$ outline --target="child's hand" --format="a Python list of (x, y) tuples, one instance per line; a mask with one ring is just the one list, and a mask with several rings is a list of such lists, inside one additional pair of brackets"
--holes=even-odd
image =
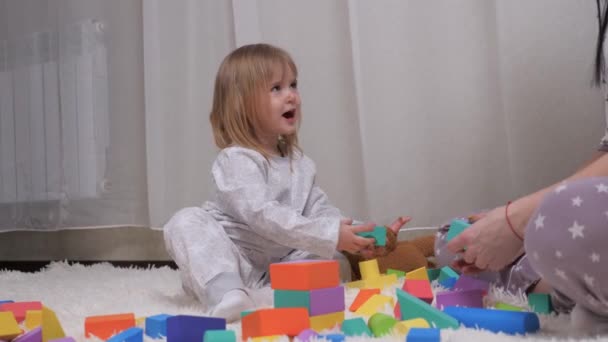
[(411, 219), (411, 217), (409, 216), (403, 216), (399, 217), (388, 226), (385, 226), (389, 229), (394, 233), (397, 234), (403, 225), (407, 224)]
[(357, 254), (363, 250), (368, 250), (374, 246), (375, 239), (371, 238), (367, 238), (356, 235), (359, 232), (372, 232), (376, 224), (372, 223), (367, 223), (362, 225), (354, 226), (352, 224), (352, 219), (341, 220), (339, 231), (339, 235), (337, 249), (339, 251), (345, 251), (353, 254)]

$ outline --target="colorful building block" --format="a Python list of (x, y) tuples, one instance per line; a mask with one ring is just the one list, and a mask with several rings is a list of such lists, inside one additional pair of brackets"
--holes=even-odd
[(167, 319), (172, 315), (164, 314), (159, 314), (157, 315), (150, 316), (146, 318), (145, 327), (145, 334), (153, 338), (159, 338), (167, 336)]
[(406, 338), (406, 342), (440, 342), (441, 338), (440, 330), (436, 328), (411, 328)]
[(271, 308), (258, 310), (242, 318), (242, 338), (245, 340), (250, 337), (254, 337), (280, 335), (296, 336), (303, 330), (311, 327), (311, 321), (307, 308)]
[(338, 312), (321, 315), (315, 316), (310, 316), (310, 328), (318, 332), (327, 329), (331, 329), (339, 325), (344, 321), (345, 315), (344, 311), (340, 311), (342, 312)]
[(308, 328), (309, 329), (305, 329), (298, 334), (297, 336), (297, 340), (298, 340), (301, 342), (307, 342), (312, 338), (314, 338), (318, 336), (318, 333), (312, 329)]
[(406, 272), (389, 268), (386, 271), (386, 273), (387, 275), (394, 274), (398, 277), (396, 278), (401, 278), (405, 276)]
[(386, 246), (386, 227), (382, 226), (376, 226), (373, 231), (369, 232), (361, 232), (355, 233), (358, 235), (364, 237), (370, 237), (375, 239), (375, 246)]
[(485, 329), (494, 332), (502, 332), (508, 334), (522, 334), (537, 332), (540, 328), (539, 319), (535, 313), (475, 308), (453, 307), (447, 307), (443, 309), (445, 313), (455, 318), (466, 327)]
[(12, 340), (12, 342), (39, 342), (43, 341), (42, 336), (42, 329), (41, 327), (37, 327), (32, 330), (31, 330), (24, 334), (17, 337), (16, 339)]
[(448, 266), (445, 266), (440, 269), (440, 273), (438, 279), (439, 284), (451, 290), (454, 286), (460, 275)]
[(377, 260), (378, 259), (370, 259), (372, 260), (368, 260), (359, 262), (359, 267), (362, 281), (363, 280), (369, 280), (377, 278), (381, 277), (380, 276), (379, 266)]
[(375, 337), (380, 337), (391, 333), (393, 328), (397, 322), (397, 321), (394, 317), (387, 315), (383, 313), (375, 313), (370, 317), (368, 321), (368, 325)]
[(457, 320), (441, 311), (431, 306), (427, 303), (415, 297), (400, 289), (396, 289), (398, 301), (399, 301), (401, 314), (401, 320), (406, 320), (416, 318), (422, 318), (428, 321), (429, 323), (438, 328), (458, 328), (459, 324)]
[(18, 323), (22, 322), (25, 318), (26, 314), (26, 311), (31, 310), (42, 310), (42, 303), (38, 301), (32, 301), (30, 302), (16, 302), (0, 304), (0, 312), (5, 311), (11, 311)]
[(324, 339), (330, 342), (343, 342), (345, 339), (345, 335), (336, 333), (332, 333), (332, 334), (319, 335), (318, 339)]
[(372, 279), (362, 280), (351, 282), (343, 284), (348, 288), (378, 288), (382, 289), (393, 284), (397, 283), (398, 280), (396, 274), (389, 274), (385, 275), (380, 275), (379, 277)]
[(263, 336), (251, 338), (251, 342), (276, 342), (280, 341), (283, 336), (279, 335), (274, 335), (270, 336)]
[(121, 332), (109, 338), (106, 342), (143, 342), (143, 329), (136, 327), (132, 327)]
[(292, 307), (304, 307), (308, 309), (310, 317), (345, 310), (345, 304), (344, 287), (342, 286), (318, 289), (305, 291), (289, 290), (274, 290), (274, 305), (277, 308)]
[(135, 318), (133, 313), (127, 313), (123, 314), (104, 315), (94, 316), (85, 317), (85, 336), (89, 339), (92, 335), (104, 340), (105, 340), (122, 331), (135, 326)]
[(460, 275), (454, 285), (452, 290), (457, 291), (470, 290), (479, 289), (483, 291), (483, 295), (487, 294), (490, 286), (490, 283), (484, 280), (475, 278), (465, 275)]
[(383, 307), (387, 305), (392, 306), (394, 305), (394, 301), (392, 297), (380, 294), (376, 294), (371, 297), (355, 311), (358, 315), (370, 316), (377, 312), (382, 311)]
[(427, 274), (430, 281), (434, 281), (434, 280), (438, 279), (440, 273), (440, 269), (433, 268), (431, 269), (427, 269)]
[(409, 280), (425, 280), (429, 281), (429, 278), (428, 273), (426, 267), (421, 267), (419, 268), (406, 273), (405, 277), (406, 281)]
[(509, 304), (504, 302), (499, 301), (494, 304), (494, 306), (495, 308), (500, 310), (515, 311), (522, 311), (525, 309), (524, 308)]
[(42, 322), (42, 310), (26, 310), (25, 322), (24, 324), (27, 330), (31, 330), (39, 326), (41, 326)]
[(205, 342), (236, 342), (236, 336), (235, 331), (231, 330), (207, 330), (204, 335), (203, 340)]
[(446, 236), (446, 241), (450, 241), (451, 240), (458, 235), (468, 228), (471, 224), (466, 221), (460, 219), (456, 219), (451, 221), (450, 226), (448, 232)]
[(411, 279), (408, 280), (406, 276), (406, 280), (403, 285), (402, 289), (408, 293), (430, 304), (433, 302), (434, 296), (431, 285), (428, 279), (423, 280)]
[(342, 322), (341, 331), (347, 336), (367, 336), (371, 337), (372, 333), (362, 317), (357, 317), (356, 318), (346, 319)]
[(393, 332), (394, 332), (400, 335), (407, 335), (412, 328), (429, 328), (430, 324), (424, 319), (420, 318), (414, 318), (416, 319), (411, 319), (397, 322), (393, 328)]
[(21, 330), (16, 320), (12, 311), (6, 311), (4, 312), (0, 312), (0, 339), (11, 340), (17, 336), (21, 334)]
[(7, 303), (14, 303), (14, 301), (12, 300), (0, 300), (0, 305)]
[(454, 291), (450, 291), (440, 292), (436, 294), (436, 307), (441, 310), (446, 307), (450, 306), (454, 306), (471, 307), (483, 308), (483, 290), (477, 289), (472, 290)]
[(553, 310), (550, 297), (548, 294), (542, 293), (530, 293), (528, 296), (528, 301), (529, 305), (534, 312), (542, 314), (550, 314)]
[(62, 338), (66, 336), (61, 324), (56, 315), (54, 311), (48, 308), (43, 306), (42, 311), (42, 321), (41, 325), (42, 329), (42, 337), (44, 342), (46, 342), (53, 339)]
[(380, 294), (380, 289), (376, 288), (372, 288), (374, 289), (360, 289), (357, 295), (349, 308), (349, 311), (354, 312), (358, 310), (360, 306), (364, 304), (371, 297), (376, 294)]
[(274, 263), (270, 265), (269, 271), (271, 283), (271, 288), (283, 290), (307, 290), (340, 286), (339, 269), (339, 263), (335, 260), (305, 260), (299, 261), (279, 263)]
[(207, 330), (226, 330), (226, 319), (221, 318), (197, 316), (181, 315), (177, 315), (166, 318), (167, 328), (167, 342), (196, 341), (202, 341), (204, 335)]

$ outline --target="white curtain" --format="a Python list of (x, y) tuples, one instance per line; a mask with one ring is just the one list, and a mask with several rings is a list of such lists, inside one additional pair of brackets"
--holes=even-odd
[(396, 0), (392, 1), (308, 1), (253, 0), (211, 1), (185, 0), (177, 1), (145, 0), (143, 17), (149, 205), (152, 226), (159, 227), (180, 207), (199, 205), (210, 195), (210, 167), (216, 153), (208, 122), (214, 76), (221, 59), (234, 48), (247, 43), (266, 42), (283, 47), (293, 55), (300, 70), (299, 83), (303, 100), (303, 125), (300, 133), (304, 151), (318, 163), (318, 181), (336, 205), (352, 217), (386, 223), (397, 215), (412, 214), (416, 226), (435, 225), (455, 215), (500, 204), (565, 177), (592, 154), (601, 137), (604, 125), (601, 90), (590, 87), (597, 25), (594, 1), (542, 0), (493, 1), (481, 0), (453, 1)]
[(146, 182), (141, 19), (141, 1), (105, 0), (0, 0), (0, 231), (20, 229), (47, 230), (70, 228), (149, 225)]

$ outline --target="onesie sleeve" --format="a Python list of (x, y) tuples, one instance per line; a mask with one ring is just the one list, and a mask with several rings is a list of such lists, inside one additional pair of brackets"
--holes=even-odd
[(303, 213), (303, 215), (310, 218), (327, 217), (343, 217), (339, 209), (331, 204), (327, 195), (318, 185), (314, 185), (307, 200)]
[(333, 257), (337, 244), (339, 232), (340, 216), (305, 217), (295, 209), (281, 204), (269, 196), (268, 171), (269, 165), (267, 160), (260, 154), (251, 150), (238, 148), (221, 151), (212, 169), (212, 174), (217, 188), (216, 199), (227, 213), (236, 219), (246, 224), (258, 234), (269, 240), (285, 246), (310, 252), (329, 259)]

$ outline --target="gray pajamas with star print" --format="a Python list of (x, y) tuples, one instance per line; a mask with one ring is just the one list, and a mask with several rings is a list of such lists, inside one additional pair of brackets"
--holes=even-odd
[(551, 286), (573, 302), (598, 316), (608, 316), (608, 275), (602, 264), (608, 256), (607, 248), (608, 234), (608, 177), (599, 177), (563, 183), (547, 194), (531, 218), (525, 232), (525, 248), (532, 266)]

